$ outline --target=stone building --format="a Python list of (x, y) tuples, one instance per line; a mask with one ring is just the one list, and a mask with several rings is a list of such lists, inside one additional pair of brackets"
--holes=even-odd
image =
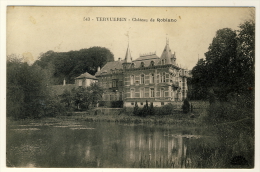
[(136, 101), (139, 106), (143, 106), (147, 100), (150, 104), (152, 101), (154, 106), (161, 106), (172, 102), (179, 101), (183, 101), (187, 96), (187, 77), (189, 77), (188, 70), (183, 69), (179, 67), (176, 63), (176, 57), (175, 52), (172, 52), (169, 46), (169, 42), (167, 39), (165, 47), (160, 57), (157, 56), (156, 53), (152, 53), (141, 55), (138, 59), (133, 60), (130, 52), (129, 45), (126, 52), (125, 59), (112, 62), (108, 62), (104, 67), (95, 74), (99, 84), (104, 88), (105, 92), (103, 96), (103, 101), (123, 101), (125, 107), (133, 107)]
[(75, 81), (75, 85), (78, 87), (86, 87), (90, 86), (91, 83), (95, 83), (98, 82), (98, 79), (94, 76), (90, 74), (87, 72), (86, 73), (79, 75), (81, 76), (76, 77)]

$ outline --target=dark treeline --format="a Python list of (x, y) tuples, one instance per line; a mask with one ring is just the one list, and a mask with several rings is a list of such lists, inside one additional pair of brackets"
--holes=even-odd
[(206, 59), (199, 59), (196, 65), (192, 70), (192, 78), (190, 82), (192, 86), (191, 99), (213, 99), (211, 94), (214, 94), (215, 98), (221, 101), (227, 101), (231, 97), (235, 95), (244, 94), (249, 94), (253, 93), (255, 78), (255, 23), (252, 21), (247, 21), (239, 26), (240, 29), (235, 31), (228, 28), (221, 29), (217, 31), (216, 35), (213, 40), (208, 49), (208, 52), (205, 53)]
[(52, 72), (51, 81), (52, 85), (58, 85), (62, 83), (65, 78), (67, 82), (71, 84), (75, 82), (75, 78), (81, 74), (87, 72), (93, 75), (96, 73), (98, 67), (103, 67), (106, 63), (110, 61), (114, 61), (114, 55), (107, 48), (101, 47), (93, 47), (86, 49), (82, 49), (78, 51), (62, 52), (63, 53), (51, 51), (41, 54), (37, 61), (32, 65), (37, 65), (44, 69), (47, 69)]
[[(49, 51), (41, 55), (37, 61), (32, 65), (28, 65), (23, 59), (16, 55), (11, 55), (7, 57), (7, 117), (10, 117), (14, 119), (35, 118), (40, 118), (46, 116), (56, 116), (59, 114), (63, 114), (72, 109), (87, 108), (92, 104), (96, 104), (101, 95), (102, 91), (96, 84), (85, 90), (81, 89), (74, 89), (67, 96), (68, 92), (64, 92), (63, 96), (58, 96), (53, 94), (51, 86), (57, 84), (61, 84), (64, 78), (70, 83), (74, 83), (76, 77), (83, 73), (88, 72), (91, 74), (95, 74), (97, 67), (101, 67), (108, 61), (113, 61), (114, 59), (113, 54), (108, 49), (100, 47), (93, 47), (88, 49), (84, 49), (77, 51), (73, 51), (65, 53), (56, 53), (52, 51)], [(87, 100), (81, 103), (81, 99)], [(69, 107), (68, 104), (68, 100), (70, 101)]]
[(243, 24), (239, 25), (239, 30), (232, 30), (228, 28), (221, 29), (216, 32), (216, 35), (205, 54), (206, 58), (204, 59), (200, 59), (192, 71), (192, 77), (190, 81), (192, 88), (189, 95), (191, 99), (201, 99), (208, 100), (210, 104), (207, 114), (205, 118), (207, 122), (215, 124), (223, 123), (236, 122), (235, 127), (244, 128), (253, 139), (254, 123), (254, 106), (255, 94), (254, 90), (255, 86), (255, 25), (254, 21), (245, 21)]

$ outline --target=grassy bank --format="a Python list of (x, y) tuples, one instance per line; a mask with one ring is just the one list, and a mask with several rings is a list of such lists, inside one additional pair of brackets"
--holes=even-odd
[(145, 117), (135, 116), (130, 113), (123, 110), (116, 110), (112, 111), (108, 114), (107, 114), (100, 112), (100, 109), (94, 109), (89, 111), (83, 112), (75, 112), (73, 113), (69, 116), (60, 116), (56, 118), (60, 118), (64, 120), (77, 120), (91, 122), (113, 122), (117, 123), (148, 124), (155, 124), (162, 125), (166, 124), (175, 125), (200, 125), (202, 115), (204, 110), (201, 109), (194, 112), (194, 118), (191, 118), (191, 114), (190, 113), (186, 114), (182, 113), (182, 111), (177, 110), (173, 112), (173, 115), (155, 116), (147, 116)]

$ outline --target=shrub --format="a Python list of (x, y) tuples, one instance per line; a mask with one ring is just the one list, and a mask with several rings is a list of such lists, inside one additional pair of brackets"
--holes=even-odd
[(172, 115), (174, 111), (175, 107), (174, 109), (174, 105), (170, 104), (168, 104), (161, 107), (157, 107), (153, 109), (155, 109), (155, 115), (159, 116), (168, 115)]
[(208, 111), (206, 118), (207, 121), (213, 123), (219, 123), (224, 122), (235, 121), (246, 118), (254, 118), (254, 109), (253, 105), (254, 99), (249, 100), (251, 98), (246, 95), (239, 95), (241, 96), (237, 96), (233, 97), (233, 101), (235, 98), (235, 101), (227, 102), (217, 102), (213, 104), (210, 105)]
[(151, 104), (149, 108), (149, 115), (154, 116), (155, 114), (155, 110), (153, 106), (153, 102), (151, 102)]
[(135, 102), (135, 106), (133, 112), (134, 115), (138, 116), (140, 112), (139, 113), (139, 108), (137, 102)]
[(189, 99), (185, 99), (183, 105), (182, 104), (183, 113), (188, 113), (190, 110), (190, 104), (188, 100)]

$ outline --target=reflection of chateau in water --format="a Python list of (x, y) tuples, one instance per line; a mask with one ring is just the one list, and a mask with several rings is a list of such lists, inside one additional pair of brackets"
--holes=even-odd
[[(176, 168), (185, 168), (185, 165), (188, 161), (186, 155), (187, 146), (184, 138), (180, 135), (173, 135), (166, 130), (162, 132), (163, 131), (151, 131), (151, 128), (146, 129), (141, 126), (137, 126), (139, 127), (134, 127), (136, 131), (129, 131), (124, 127), (123, 136), (120, 132), (120, 130), (113, 130), (113, 135), (102, 135), (101, 140), (96, 140), (92, 138), (92, 142), (86, 143), (83, 148), (83, 150), (79, 150), (79, 152), (85, 152), (84, 160), (89, 161), (95, 161), (96, 165), (100, 167), (122, 167), (122, 164), (131, 167), (135, 164), (137, 164), (143, 160), (150, 163), (151, 168), (157, 166), (162, 167), (167, 162), (171, 163), (173, 162), (172, 166)], [(111, 163), (110, 159), (114, 159), (113, 166)], [(98, 145), (92, 145), (94, 141)]]
[(161, 165), (166, 162), (174, 162), (174, 167), (181, 168), (185, 167), (186, 155), (187, 146), (186, 145), (183, 137), (179, 135), (173, 136), (166, 131), (164, 131), (164, 135), (163, 136), (161, 132), (157, 132), (146, 134), (141, 134), (137, 135), (133, 133), (127, 137), (127, 141), (129, 141), (129, 145), (126, 146), (129, 147), (129, 151), (130, 152), (126, 151), (126, 160), (128, 159), (133, 162), (139, 162), (142, 158), (150, 161), (151, 166), (155, 166), (155, 164)]

